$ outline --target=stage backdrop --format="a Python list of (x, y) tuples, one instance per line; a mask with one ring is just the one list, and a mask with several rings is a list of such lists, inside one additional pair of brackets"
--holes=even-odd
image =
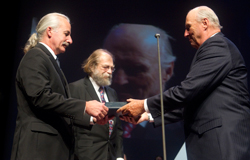
[[(237, 45), (243, 56), (249, 69), (250, 19), (249, 2), (236, 0), (206, 1), (181, 0), (171, 1), (146, 1), (142, 0), (132, 1), (73, 1), (63, 0), (61, 1), (23, 1), (17, 3), (18, 7), (12, 8), (17, 15), (14, 19), (10, 14), (9, 18), (13, 20), (11, 28), (15, 34), (12, 38), (11, 52), (8, 58), (10, 62), (5, 87), (1, 92), (1, 102), (5, 102), (4, 109), (4, 128), (5, 132), (4, 143), (4, 155), (3, 159), (9, 159), (10, 155), (17, 111), (17, 107), (15, 91), (15, 74), (19, 63), (23, 55), (22, 48), (31, 34), (40, 18), (46, 14), (52, 12), (59, 12), (67, 15), (71, 19), (73, 44), (69, 47), (65, 53), (59, 55), (61, 67), (69, 83), (77, 80), (86, 76), (81, 67), (82, 62), (95, 50), (99, 48), (106, 48), (114, 54), (115, 60), (116, 70), (113, 75), (113, 82), (112, 87), (116, 90), (121, 101), (125, 101), (127, 97), (143, 99), (159, 93), (158, 83), (157, 56), (156, 41), (154, 34), (157, 32), (161, 33), (160, 41), (162, 57), (162, 65), (163, 71), (169, 75), (168, 79), (164, 81), (164, 90), (174, 85), (178, 85), (185, 77), (189, 70), (189, 67), (196, 50), (191, 47), (188, 40), (184, 38), (185, 18), (188, 11), (193, 8), (200, 5), (206, 5), (212, 8), (218, 16), (223, 27), (222, 32)], [(123, 122), (124, 134), (124, 151), (128, 160), (152, 160), (159, 156), (163, 156), (162, 147), (162, 142), (161, 127), (155, 128), (149, 123), (145, 122), (139, 125), (135, 126)], [(184, 144), (183, 121), (166, 125), (166, 134), (167, 156), (168, 160), (178, 159), (182, 160), (186, 159)]]

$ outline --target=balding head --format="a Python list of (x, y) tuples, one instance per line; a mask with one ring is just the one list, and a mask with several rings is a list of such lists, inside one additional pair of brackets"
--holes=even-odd
[(216, 29), (220, 29), (223, 27), (220, 24), (219, 20), (217, 16), (214, 11), (210, 8), (206, 6), (200, 6), (198, 7), (197, 7), (189, 11), (191, 12), (188, 13), (193, 12), (195, 14), (196, 18), (196, 19), (198, 22), (202, 22), (203, 19), (206, 18), (209, 20), (211, 27), (218, 28)]
[(201, 7), (197, 7), (189, 11), (186, 17), (184, 38), (185, 37), (188, 38), (191, 44), (191, 46), (197, 49), (209, 38), (214, 34), (220, 32), (221, 27), (219, 21), (218, 17), (216, 15), (213, 10), (208, 7), (204, 6), (199, 6)]

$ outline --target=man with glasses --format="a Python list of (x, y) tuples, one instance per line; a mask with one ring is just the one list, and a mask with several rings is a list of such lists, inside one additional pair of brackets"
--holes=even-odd
[[(100, 122), (109, 122), (104, 124), (99, 123), (94, 125), (89, 128), (85, 128), (75, 127), (76, 135), (76, 140), (75, 153), (79, 160), (123, 160), (123, 149), (122, 151), (123, 139), (122, 140), (123, 131), (121, 125), (120, 119), (116, 117), (115, 118), (106, 116), (105, 119), (107, 120)], [(112, 81), (112, 74), (115, 70), (113, 60), (113, 55), (106, 50), (102, 49), (98, 49), (93, 52), (83, 64), (82, 66), (83, 70), (89, 75), (84, 78), (70, 84), (70, 89), (72, 97), (84, 100), (97, 100), (103, 103), (107, 102), (111, 102), (118, 101), (117, 94), (112, 88), (108, 87)], [(93, 117), (89, 116), (91, 122)]]

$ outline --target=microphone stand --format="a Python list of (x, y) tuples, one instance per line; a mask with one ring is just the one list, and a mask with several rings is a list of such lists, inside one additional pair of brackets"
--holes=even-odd
[(159, 42), (160, 34), (156, 33), (158, 34), (155, 34), (155, 38), (157, 38), (157, 45), (158, 55), (159, 71), (159, 76), (160, 90), (161, 110), (161, 116), (162, 126), (162, 130), (163, 146), (163, 153), (164, 157), (163, 155), (164, 160), (167, 160), (166, 153), (166, 149), (165, 134), (165, 130), (164, 115), (163, 99), (162, 81), (161, 66), (160, 50)]

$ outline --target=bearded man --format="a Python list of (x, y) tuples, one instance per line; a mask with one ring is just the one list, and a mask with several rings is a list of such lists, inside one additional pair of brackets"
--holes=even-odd
[[(122, 151), (123, 139), (122, 140), (123, 131), (121, 126), (121, 122), (117, 116), (105, 124), (96, 124), (88, 128), (75, 127), (76, 135), (76, 140), (75, 151), (76, 157), (80, 160), (123, 160), (123, 149)], [(103, 103), (107, 102), (118, 101), (116, 92), (112, 88), (108, 87), (112, 81), (112, 74), (116, 68), (114, 68), (113, 55), (109, 51), (102, 49), (98, 49), (93, 52), (83, 64), (82, 66), (83, 70), (89, 75), (84, 78), (70, 84), (69, 86), (72, 97), (84, 100), (97, 100)], [(101, 122), (107, 122), (108, 116), (105, 117), (106, 120)], [(91, 122), (93, 117), (89, 116), (89, 118)]]

